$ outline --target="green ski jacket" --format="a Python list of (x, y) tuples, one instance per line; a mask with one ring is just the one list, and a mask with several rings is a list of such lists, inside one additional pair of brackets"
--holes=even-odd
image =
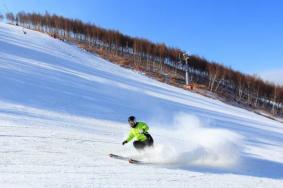
[(132, 140), (134, 138), (138, 141), (144, 141), (148, 138), (144, 135), (145, 132), (146, 134), (149, 129), (149, 128), (147, 124), (143, 122), (137, 122), (137, 124), (133, 129), (132, 127), (128, 136), (127, 141), (128, 142)]

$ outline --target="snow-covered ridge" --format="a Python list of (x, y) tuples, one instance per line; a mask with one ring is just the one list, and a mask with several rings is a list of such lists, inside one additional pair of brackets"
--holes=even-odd
[[(28, 30), (25, 35), (20, 27), (0, 23), (0, 140), (2, 156), (0, 158), (0, 187), (132, 187), (134, 182), (135, 187), (177, 187), (233, 187), (283, 187), (283, 125), (277, 122), (239, 108), (158, 82), (135, 72), (120, 67), (78, 48), (38, 32)], [(149, 124), (156, 143), (155, 149), (144, 152), (138, 156), (133, 150), (130, 144), (124, 147), (120, 146), (128, 130), (127, 117), (133, 114)], [(161, 161), (163, 165), (153, 166), (131, 166), (124, 161), (116, 161), (106, 155), (112, 153), (136, 156), (144, 160), (155, 162)]]

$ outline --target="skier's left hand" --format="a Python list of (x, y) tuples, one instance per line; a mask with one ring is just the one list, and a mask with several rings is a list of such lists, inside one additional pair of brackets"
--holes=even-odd
[(127, 140), (123, 141), (122, 145), (126, 144), (127, 142)]

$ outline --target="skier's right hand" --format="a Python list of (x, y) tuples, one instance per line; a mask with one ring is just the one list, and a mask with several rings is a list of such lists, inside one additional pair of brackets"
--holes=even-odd
[(126, 144), (127, 142), (127, 140), (123, 141), (122, 145)]

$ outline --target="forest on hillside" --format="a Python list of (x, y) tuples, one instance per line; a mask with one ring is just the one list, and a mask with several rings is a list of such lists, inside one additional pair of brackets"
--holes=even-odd
[[(255, 75), (248, 75), (232, 69), (216, 62), (210, 61), (197, 55), (186, 54), (185, 51), (178, 48), (170, 47), (162, 43), (155, 43), (143, 38), (133, 37), (123, 34), (118, 31), (99, 27), (91, 23), (85, 23), (80, 20), (67, 18), (46, 12), (45, 14), (19, 12), (15, 15), (9, 12), (5, 16), (9, 23), (21, 26), (25, 28), (31, 29), (47, 33), (56, 38), (76, 43), (89, 51), (118, 57), (124, 62), (123, 66), (144, 72), (169, 84), (181, 87), (185, 87), (185, 71), (189, 71), (189, 78), (190, 84), (217, 94), (227, 101), (244, 106), (248, 108), (263, 110), (277, 116), (283, 116), (283, 87), (270, 82), (266, 81)], [(0, 20), (5, 17), (0, 15)]]

